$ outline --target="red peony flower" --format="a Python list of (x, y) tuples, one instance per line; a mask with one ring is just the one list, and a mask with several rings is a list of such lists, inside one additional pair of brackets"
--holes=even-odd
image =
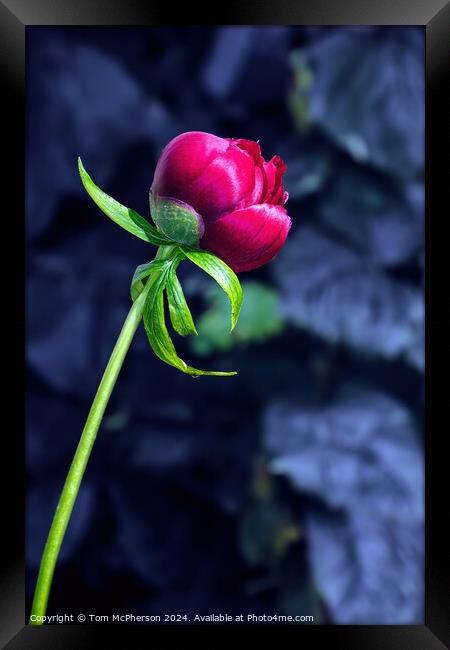
[(180, 200), (190, 205), (203, 219), (205, 228), (200, 243), (201, 248), (212, 252), (222, 259), (237, 272), (252, 270), (270, 261), (284, 244), (292, 222), (284, 207), (289, 195), (284, 190), (282, 178), (287, 166), (279, 156), (275, 156), (267, 163), (262, 156), (259, 144), (250, 140), (223, 138), (204, 132), (186, 132), (171, 140), (163, 151), (157, 165), (151, 190), (158, 196)]

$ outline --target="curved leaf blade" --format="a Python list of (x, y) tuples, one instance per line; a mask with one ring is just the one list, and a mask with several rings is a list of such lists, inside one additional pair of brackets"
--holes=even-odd
[(111, 219), (117, 224), (132, 234), (147, 242), (158, 246), (172, 243), (165, 235), (161, 233), (145, 219), (140, 215), (134, 211), (124, 206), (101, 190), (93, 181), (85, 169), (80, 158), (78, 158), (78, 166), (81, 179), (86, 190), (96, 205)]
[(157, 276), (150, 290), (144, 309), (143, 317), (145, 329), (151, 346), (156, 355), (164, 362), (180, 370), (185, 373), (195, 377), (200, 376), (226, 376), (235, 375), (237, 372), (206, 371), (200, 370), (189, 366), (178, 356), (165, 324), (164, 303), (164, 291), (167, 280), (169, 268), (166, 268)]
[(137, 267), (133, 276), (130, 288), (131, 297), (134, 302), (140, 294), (144, 288), (144, 284), (143, 280), (150, 275), (156, 271), (161, 270), (169, 263), (165, 260), (154, 260), (149, 263), (143, 264)]
[(198, 334), (190, 311), (186, 301), (182, 287), (176, 274), (176, 266), (173, 264), (169, 270), (166, 285), (166, 291), (170, 317), (173, 328), (180, 335), (185, 336), (193, 333)]
[(164, 293), (165, 275), (163, 272), (156, 280), (150, 292), (145, 305), (143, 316), (145, 329), (151, 346), (156, 355), (163, 361), (186, 373), (187, 365), (177, 354), (175, 348), (165, 325), (164, 304)]
[(224, 262), (219, 258), (211, 253), (203, 250), (195, 250), (183, 245), (181, 248), (186, 257), (212, 277), (221, 287), (227, 295), (231, 304), (231, 331), (235, 328), (239, 315), (243, 298), (243, 291), (239, 281), (233, 270)]

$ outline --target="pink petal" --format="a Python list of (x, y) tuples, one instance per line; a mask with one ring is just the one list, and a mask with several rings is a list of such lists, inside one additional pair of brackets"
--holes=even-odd
[(262, 168), (256, 166), (254, 172), (255, 173), (254, 184), (251, 193), (247, 196), (243, 202), (244, 203), (238, 207), (248, 207), (257, 204), (261, 203), (265, 193), (265, 177)]
[[(152, 190), (156, 194), (173, 197), (191, 205), (204, 218), (216, 218), (243, 205), (246, 198), (255, 191), (255, 167), (254, 156), (257, 156), (257, 150), (252, 146), (238, 146), (238, 143), (251, 141), (235, 141), (218, 137), (208, 133), (198, 132), (187, 132), (173, 139), (164, 149), (156, 167)], [(259, 148), (257, 143), (249, 143)]]
[(286, 165), (280, 156), (276, 155), (268, 162), (263, 164), (263, 168), (266, 179), (266, 192), (263, 201), (274, 204), (282, 204), (282, 200), (284, 191), (282, 179), (283, 175), (286, 170)]
[(229, 149), (225, 152), (215, 157), (200, 175), (189, 187), (185, 188), (186, 202), (190, 203), (205, 218), (217, 218), (224, 214), (241, 207), (247, 196), (253, 192), (255, 184), (255, 166), (252, 157), (246, 152), (231, 143)]
[(228, 264), (236, 272), (248, 271), (260, 267), (272, 259), (284, 244), (291, 225), (291, 220), (287, 213), (285, 208), (279, 205), (261, 204), (231, 212), (212, 222), (206, 223), (206, 230), (201, 242), (201, 247), (214, 253)]
[(262, 166), (264, 160), (261, 154), (261, 151), (259, 143), (254, 141), (243, 139), (235, 139), (229, 138), (230, 142), (234, 143), (236, 146), (245, 151), (252, 157), (256, 166)]
[(152, 189), (156, 194), (174, 196), (170, 189), (182, 189), (186, 184), (195, 180), (204, 170), (214, 157), (226, 151), (230, 145), (227, 140), (208, 133), (200, 132), (186, 132), (172, 139), (163, 150), (156, 167)]

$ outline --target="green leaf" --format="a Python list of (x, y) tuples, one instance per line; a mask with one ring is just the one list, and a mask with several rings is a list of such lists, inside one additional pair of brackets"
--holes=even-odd
[(176, 265), (172, 264), (167, 277), (166, 290), (171, 321), (173, 327), (178, 334), (185, 336), (191, 333), (197, 333), (193, 319), (185, 298), (183, 290), (176, 274)]
[(165, 325), (164, 302), (164, 290), (167, 273), (167, 269), (156, 278), (150, 291), (144, 308), (143, 317), (145, 329), (151, 346), (156, 355), (165, 362), (185, 372), (187, 367), (186, 363), (178, 357)]
[(175, 242), (195, 247), (204, 233), (204, 225), (202, 217), (189, 205), (179, 200), (168, 197), (157, 197), (150, 191), (150, 204), (151, 216), (161, 232), (165, 234), (169, 239)]
[(143, 317), (145, 329), (151, 346), (156, 355), (163, 361), (188, 374), (195, 377), (204, 375), (215, 376), (226, 376), (235, 375), (237, 372), (206, 371), (200, 370), (189, 366), (178, 356), (165, 324), (164, 303), (164, 290), (167, 283), (171, 265), (173, 260), (171, 264), (164, 267), (161, 273), (157, 274), (148, 295), (144, 309)]
[(117, 224), (129, 232), (145, 241), (158, 246), (170, 244), (169, 240), (145, 219), (140, 215), (132, 210), (124, 206), (101, 190), (93, 181), (85, 169), (80, 158), (78, 158), (78, 166), (81, 179), (86, 190), (98, 207)]
[(211, 253), (201, 250), (195, 250), (183, 245), (181, 249), (187, 258), (206, 272), (217, 282), (227, 295), (231, 304), (231, 332), (235, 328), (239, 315), (243, 298), (243, 293), (242, 288), (236, 275), (232, 269), (222, 260)]
[(135, 301), (142, 291), (144, 287), (144, 283), (143, 280), (154, 272), (163, 269), (165, 265), (170, 263), (166, 260), (153, 260), (152, 262), (145, 264), (139, 265), (136, 269), (132, 279), (130, 290), (132, 300)]
[(238, 323), (231, 336), (226, 323), (228, 308), (228, 302), (224, 294), (217, 285), (212, 286), (206, 293), (206, 298), (212, 301), (211, 307), (198, 319), (198, 330), (199, 336), (191, 340), (191, 347), (198, 355), (207, 355), (213, 352), (227, 350), (238, 344), (250, 344), (261, 343), (277, 335), (283, 330), (284, 321), (280, 313), (278, 292), (261, 282), (247, 281), (242, 284), (245, 296)]

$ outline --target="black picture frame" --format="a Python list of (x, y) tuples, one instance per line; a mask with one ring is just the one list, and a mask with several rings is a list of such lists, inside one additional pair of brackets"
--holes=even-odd
[[(95, 1), (79, 0), (0, 0), (0, 62), (5, 114), (2, 125), (12, 138), (7, 150), (7, 177), (2, 203), (12, 201), (8, 212), (18, 224), (24, 223), (22, 207), (25, 193), (24, 165), (25, 137), (25, 39), (27, 25), (106, 25), (207, 24), (385, 25), (423, 25), (426, 33), (426, 259), (433, 259), (432, 267), (427, 264), (427, 317), (432, 294), (436, 291), (433, 279), (441, 274), (436, 262), (437, 246), (430, 236), (431, 223), (443, 212), (446, 165), (440, 164), (448, 118), (444, 94), (445, 73), (450, 59), (450, 4), (444, 0), (321, 0), (296, 1), (292, 0), (250, 0), (246, 2), (231, 0), (216, 8), (214, 19), (205, 14), (205, 4), (186, 3), (175, 10), (171, 3), (110, 0)], [(447, 586), (449, 534), (445, 529), (446, 457), (443, 446), (448, 433), (432, 414), (439, 399), (436, 382), (431, 383), (427, 372), (426, 393), (427, 414), (426, 455), (426, 580), (425, 625), (381, 626), (333, 626), (183, 627), (56, 625), (38, 627), (25, 625), (24, 508), (24, 418), (18, 417), (23, 410), (23, 380), (14, 381), (18, 396), (14, 428), (9, 428), (6, 440), (9, 474), (3, 516), (4, 565), (2, 571), (0, 598), (1, 643), (10, 650), (29, 648), (77, 648), (103, 643), (122, 648), (128, 645), (140, 648), (144, 637), (158, 648), (158, 639), (164, 638), (177, 647), (188, 642), (200, 631), (205, 646), (218, 648), (237, 638), (244, 642), (262, 629), (265, 639), (272, 635), (277, 643), (285, 633), (293, 634), (303, 648), (313, 643), (333, 644), (334, 648), (365, 650), (436, 650), (450, 646)], [(14, 328), (19, 335), (11, 370), (10, 378), (17, 374), (17, 359), (23, 359), (25, 328), (17, 324), (26, 322), (22, 296), (18, 290), (21, 265), (20, 252), (13, 272), (10, 267), (4, 276), (12, 286), (4, 300), (8, 305), (8, 314), (14, 313)], [(441, 322), (433, 317), (432, 323), (428, 318), (426, 352), (429, 361)], [(23, 251), (23, 230), (18, 226), (18, 251)], [(14, 282), (9, 281), (14, 271)]]

